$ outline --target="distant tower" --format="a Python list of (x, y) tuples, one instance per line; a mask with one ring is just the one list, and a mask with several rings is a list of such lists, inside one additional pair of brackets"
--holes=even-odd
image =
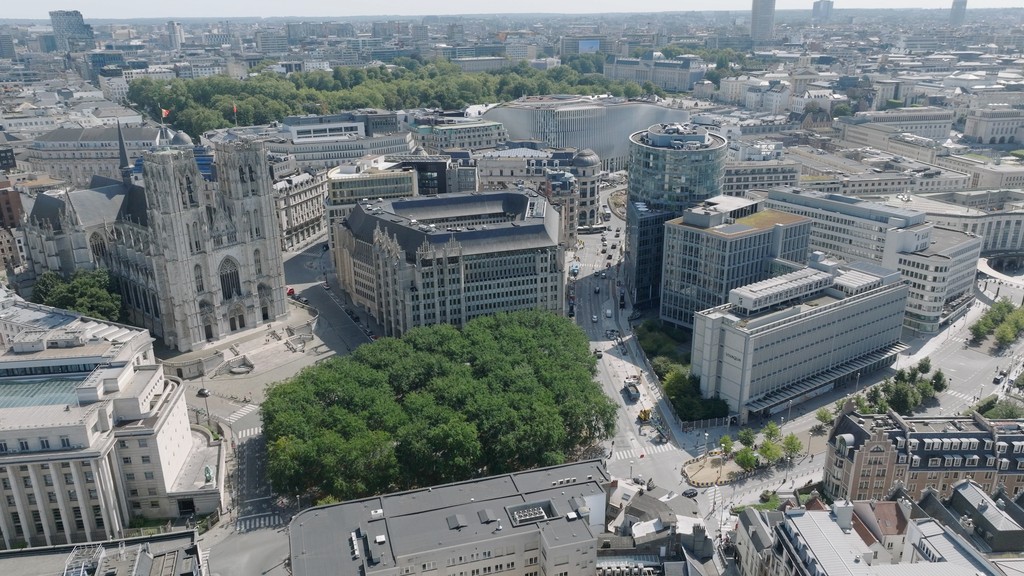
[(817, 0), (813, 3), (812, 14), (812, 21), (817, 24), (822, 24), (830, 22), (833, 6), (833, 0)]
[(774, 37), (775, 0), (753, 0), (752, 5), (751, 30), (751, 38), (755, 45), (759, 43), (771, 41)]
[(950, 28), (958, 28), (964, 25), (966, 14), (967, 0), (953, 0), (950, 15)]
[(168, 37), (168, 48), (172, 51), (180, 51), (183, 43), (184, 43), (184, 34), (182, 25), (178, 22), (170, 21), (166, 25)]
[(59, 10), (49, 12), (58, 52), (66, 52), (83, 49), (94, 49), (94, 38), (92, 26), (86, 24), (80, 11), (76, 10), (70, 11)]

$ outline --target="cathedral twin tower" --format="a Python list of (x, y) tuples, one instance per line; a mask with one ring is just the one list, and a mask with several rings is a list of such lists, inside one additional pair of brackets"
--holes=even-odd
[(39, 195), (25, 225), (28, 270), (18, 281), (21, 292), (44, 272), (52, 271), (68, 277), (77, 270), (109, 269), (114, 289), (121, 295), (129, 323), (146, 328), (167, 347), (187, 353), (242, 330), (284, 318), (287, 312), (279, 228), (275, 220), (273, 191), (264, 144), (257, 141), (217, 144), (212, 174), (201, 174), (192, 146), (167, 146), (143, 154), (141, 186), (134, 178), (123, 153), (121, 181), (95, 176), (87, 189)]

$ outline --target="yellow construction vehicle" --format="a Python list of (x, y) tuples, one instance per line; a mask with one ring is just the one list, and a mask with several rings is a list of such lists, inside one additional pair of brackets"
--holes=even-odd
[(646, 408), (639, 411), (638, 420), (642, 422), (647, 422), (651, 420), (652, 411), (650, 408)]

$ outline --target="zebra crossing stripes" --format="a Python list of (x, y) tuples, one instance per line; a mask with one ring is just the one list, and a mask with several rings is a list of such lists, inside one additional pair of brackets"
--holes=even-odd
[(234, 412), (228, 417), (224, 421), (230, 424), (234, 422), (248, 414), (249, 414), (258, 409), (258, 406), (254, 404), (248, 404)]
[(669, 443), (664, 443), (662, 444), (652, 445), (645, 448), (639, 448), (616, 451), (614, 455), (616, 459), (627, 459), (638, 458), (642, 454), (646, 456), (653, 454), (660, 453), (672, 450), (676, 447)]
[(285, 519), (279, 514), (275, 512), (268, 512), (266, 513), (256, 514), (237, 518), (235, 522), (236, 531), (241, 532), (246, 532), (266, 528), (273, 528), (285, 524)]
[(262, 426), (253, 427), (244, 429), (236, 432), (235, 435), (236, 440), (244, 440), (244, 439), (260, 435), (262, 432)]
[(950, 390), (946, 390), (944, 393), (958, 399), (968, 401), (973, 401), (974, 397), (968, 394), (963, 393), (956, 391)]

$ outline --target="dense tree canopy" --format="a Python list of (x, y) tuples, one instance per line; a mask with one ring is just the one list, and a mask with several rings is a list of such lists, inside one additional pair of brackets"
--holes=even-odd
[(595, 361), (584, 333), (570, 321), (546, 312), (527, 311), (477, 318), (460, 331), (447, 324), (415, 329), (400, 339), (386, 338), (357, 349), (350, 357), (334, 359), (309, 368), (271, 389), (261, 411), (269, 450), (269, 475), (277, 493), (308, 493), (317, 498), (345, 500), (373, 494), (564, 462), (613, 433), (616, 407), (593, 380)]
[(168, 122), (196, 137), (207, 130), (237, 125), (258, 125), (280, 120), (291, 114), (324, 114), (361, 108), (402, 109), (424, 107), (455, 109), (471, 104), (512, 100), (523, 96), (554, 93), (603, 94), (631, 97), (638, 96), (645, 91), (636, 83), (611, 80), (600, 74), (603, 55), (579, 55), (566, 65), (540, 71), (523, 62), (495, 72), (466, 73), (453, 64), (437, 61), (424, 64), (409, 58), (401, 59), (401, 66), (364, 68), (338, 67), (331, 72), (317, 71), (290, 74), (287, 78), (267, 71), (242, 80), (223, 76), (186, 80), (181, 79), (167, 80), (140, 79), (131, 83), (129, 100), (157, 119), (161, 108), (171, 110)]
[(46, 305), (73, 311), (95, 318), (117, 322), (121, 316), (121, 297), (110, 290), (110, 277), (106, 270), (100, 269), (93, 271), (80, 271), (75, 273), (69, 281), (65, 281), (55, 272), (46, 272), (39, 277), (33, 288), (32, 301)]

